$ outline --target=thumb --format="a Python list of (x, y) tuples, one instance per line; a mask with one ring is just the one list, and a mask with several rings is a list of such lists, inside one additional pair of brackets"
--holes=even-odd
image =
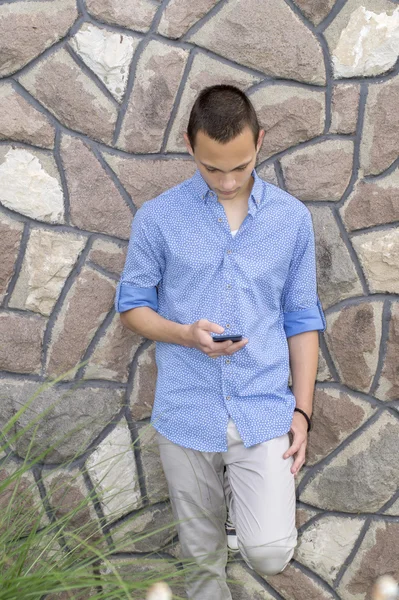
[(215, 323), (209, 321), (205, 319), (204, 321), (204, 325), (200, 327), (206, 331), (218, 333), (222, 333), (224, 331), (224, 327), (221, 326)]

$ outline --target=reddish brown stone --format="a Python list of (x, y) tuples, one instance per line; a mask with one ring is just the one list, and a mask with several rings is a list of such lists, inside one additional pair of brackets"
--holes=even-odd
[(40, 521), (44, 513), (44, 509), (40, 501), (40, 497), (32, 474), (28, 470), (15, 477), (16, 466), (7, 464), (0, 468), (0, 485), (2, 488), (0, 492), (0, 509), (2, 516), (0, 523), (0, 532), (3, 540), (10, 540), (14, 537), (26, 535), (31, 531), (33, 527), (40, 528)]
[(281, 161), (287, 191), (301, 200), (319, 200), (336, 201), (340, 200), (350, 181), (352, 173), (353, 155), (353, 143), (348, 140), (328, 140), (300, 149), (284, 156)]
[(377, 578), (383, 575), (391, 575), (397, 582), (399, 579), (399, 555), (398, 550), (399, 526), (399, 522), (384, 522), (374, 521), (371, 525), (367, 533), (359, 548), (354, 560), (345, 573), (339, 587), (339, 593), (345, 598), (349, 600), (355, 600), (359, 598), (366, 600), (373, 600), (372, 589)]
[(163, 160), (143, 160), (132, 158), (123, 158), (113, 155), (104, 153), (104, 157), (118, 176), (122, 184), (131, 197), (136, 207), (139, 207), (146, 201), (157, 196), (168, 189), (180, 183), (194, 174), (196, 167), (194, 161), (190, 160), (177, 159)]
[(41, 366), (41, 356), (44, 331), (47, 322), (44, 318), (27, 316), (10, 312), (10, 313), (0, 313), (0, 370), (22, 373), (39, 373)]
[(100, 232), (126, 239), (129, 238), (132, 218), (132, 214), (121, 194), (90, 149), (80, 139), (67, 136), (63, 136), (61, 146), (62, 157), (65, 169), (70, 201), (71, 221), (73, 225), (85, 230)]
[(141, 420), (151, 416), (152, 409), (154, 401), (157, 372), (157, 367), (155, 361), (155, 345), (153, 344), (140, 354), (135, 375), (133, 387), (130, 399), (130, 406), (133, 419), (137, 420)]
[(104, 379), (123, 382), (127, 382), (130, 364), (137, 349), (144, 339), (122, 325), (119, 314), (116, 314), (105, 334), (99, 341), (93, 353), (85, 370), (85, 377), (91, 379)]
[(133, 90), (130, 99), (117, 144), (121, 148), (130, 152), (141, 153), (160, 151), (166, 127), (168, 123), (188, 55), (187, 51), (156, 41), (151, 41), (141, 55), (137, 67)]
[(53, 148), (54, 144), (55, 129), (50, 123), (47, 117), (40, 112), (35, 108), (13, 89), (12, 85), (8, 83), (4, 83), (0, 85), (0, 140), (7, 140), (20, 141), (47, 148)]
[(120, 275), (123, 269), (126, 257), (127, 249), (126, 244), (122, 247), (113, 242), (98, 239), (94, 242), (88, 257), (88, 260), (116, 275)]
[(122, 26), (134, 30), (144, 32), (148, 31), (154, 16), (157, 9), (156, 3), (150, 0), (117, 0), (86, 0), (86, 5), (89, 12), (100, 20), (109, 23)]
[(299, 7), (304, 15), (317, 26), (322, 20), (323, 21), (329, 13), (337, 0), (294, 0), (295, 4)]
[[(136, 513), (132, 519), (123, 521), (123, 523), (111, 530), (112, 538), (116, 546), (116, 552), (120, 551), (127, 552), (153, 552), (159, 550), (171, 541), (173, 537), (177, 535), (176, 527), (173, 524), (175, 520), (169, 503), (165, 505), (158, 507), (151, 507), (142, 511), (138, 514)], [(168, 547), (164, 550), (168, 551)]]
[(82, 271), (69, 292), (53, 329), (48, 355), (48, 373), (55, 376), (60, 375), (73, 368), (78, 367), (84, 352), (98, 328), (113, 305), (115, 290), (115, 283), (95, 271), (86, 267)]
[(355, 133), (357, 124), (360, 93), (360, 86), (352, 84), (337, 84), (333, 86), (332, 97), (332, 115), (330, 131), (334, 133), (350, 134)]
[(330, 388), (324, 389), (318, 388), (315, 393), (313, 413), (313, 427), (309, 435), (307, 451), (307, 464), (314, 464), (326, 456), (340, 444), (345, 439), (358, 428), (373, 414), (374, 410), (368, 403), (335, 389)]
[(354, 230), (376, 226), (374, 225), (393, 223), (399, 220), (399, 169), (396, 169), (393, 173), (383, 178), (372, 181), (361, 181), (357, 183), (352, 193), (340, 210), (346, 226), (350, 230)]
[(392, 312), (389, 328), (389, 332), (383, 366), (378, 387), (376, 391), (376, 396), (382, 400), (397, 400), (399, 397), (399, 303), (394, 303), (391, 310)]
[(209, 49), (235, 62), (251, 67), (268, 75), (320, 85), (325, 84), (325, 68), (321, 46), (317, 39), (287, 5), (283, 0), (247, 0), (243, 2), (228, 2), (217, 12), (213, 18), (205, 22), (202, 27), (188, 37), (189, 41)]
[(360, 149), (360, 165), (366, 175), (380, 173), (385, 170), (397, 159), (399, 152), (399, 112), (397, 108), (397, 100), (399, 93), (399, 75), (385, 82), (375, 84), (369, 87), (366, 105), (362, 139)]
[(162, 15), (160, 23), (158, 27), (158, 32), (163, 35), (172, 38), (178, 38), (188, 31), (191, 26), (205, 15), (217, 2), (217, 0), (196, 0), (196, 3), (191, 0), (171, 0), (167, 5)]
[(75, 0), (54, 0), (50, 2), (46, 1), (40, 2), (15, 2), (0, 5), (0, 76), (5, 76), (15, 72), (22, 67), (64, 36), (72, 25), (78, 15)]
[(111, 143), (117, 116), (117, 111), (113, 103), (88, 76), (81, 69), (64, 49), (60, 49), (38, 63), (27, 73), (21, 76), (20, 81), (25, 88), (57, 117), (60, 122), (67, 127), (85, 134), (106, 143)]
[(261, 126), (265, 131), (265, 137), (258, 157), (259, 163), (271, 156), (299, 143), (308, 140), (321, 134), (324, 128), (325, 112), (325, 101), (323, 91), (305, 90), (301, 87), (297, 87), (280, 84), (263, 87), (250, 96), (257, 112)]
[(271, 584), (282, 597), (288, 600), (331, 600), (335, 597), (324, 589), (313, 579), (304, 574), (297, 568), (289, 564), (282, 573), (267, 578), (267, 582)]
[(1, 258), (0, 265), (0, 304), (4, 298), (9, 283), (14, 271), (15, 262), (17, 258), (23, 229), (23, 223), (14, 220), (0, 213), (0, 254)]
[(325, 337), (334, 361), (342, 378), (342, 382), (350, 388), (366, 392), (370, 388), (377, 364), (381, 333), (382, 303), (377, 302), (373, 303), (362, 303), (358, 305), (345, 307), (337, 313), (333, 313), (327, 317), (327, 329)]

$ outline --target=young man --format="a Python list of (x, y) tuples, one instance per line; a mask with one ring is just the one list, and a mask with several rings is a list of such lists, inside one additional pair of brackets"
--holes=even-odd
[[(246, 563), (262, 576), (278, 573), (290, 562), (296, 543), (294, 478), (304, 463), (318, 358), (318, 330), (324, 330), (326, 323), (317, 292), (313, 226), (310, 213), (304, 204), (287, 193), (260, 179), (253, 167), (264, 136), (253, 107), (246, 95), (233, 86), (220, 85), (204, 89), (194, 103), (184, 141), (198, 168), (194, 176), (141, 206), (134, 217), (126, 264), (117, 290), (116, 307), (125, 326), (149, 339), (156, 340), (157, 384), (151, 422), (155, 429), (174, 516), (179, 522), (178, 531), (183, 557), (192, 559), (197, 567), (186, 576), (187, 595), (192, 600), (231, 600), (225, 574), (227, 555), (225, 524), (227, 513), (236, 529), (238, 546)], [(242, 334), (241, 341), (214, 342), (219, 335)], [(287, 384), (291, 365), (292, 391)]]

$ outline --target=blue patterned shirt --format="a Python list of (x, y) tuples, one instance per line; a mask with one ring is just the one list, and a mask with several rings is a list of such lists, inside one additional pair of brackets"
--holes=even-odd
[(264, 181), (253, 171), (254, 183), (248, 201), (248, 213), (235, 236), (231, 232), (223, 206), (197, 170), (191, 178), (144, 203), (134, 216), (125, 267), (116, 291), (115, 307), (119, 313), (139, 306), (149, 306), (163, 317), (181, 324), (192, 324), (203, 317), (226, 328), (224, 334), (240, 334), (249, 340), (245, 347), (230, 356), (224, 355), (213, 359), (197, 349), (171, 343), (156, 342), (157, 381), (151, 423), (163, 435), (179, 445), (202, 451), (227, 451), (227, 423), (232, 417), (246, 448), (289, 432), (295, 405), (295, 398), (288, 384), (289, 372), (288, 337), (309, 330), (325, 330), (326, 322), (317, 292), (314, 235), (310, 210), (302, 202), (275, 186)]

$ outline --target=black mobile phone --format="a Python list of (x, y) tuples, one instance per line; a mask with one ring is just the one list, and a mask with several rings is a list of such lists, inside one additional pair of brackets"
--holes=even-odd
[(213, 336), (213, 341), (217, 342), (221, 342), (229, 340), (231, 340), (234, 342), (238, 342), (242, 340), (242, 335), (222, 335), (224, 336), (214, 337)]

